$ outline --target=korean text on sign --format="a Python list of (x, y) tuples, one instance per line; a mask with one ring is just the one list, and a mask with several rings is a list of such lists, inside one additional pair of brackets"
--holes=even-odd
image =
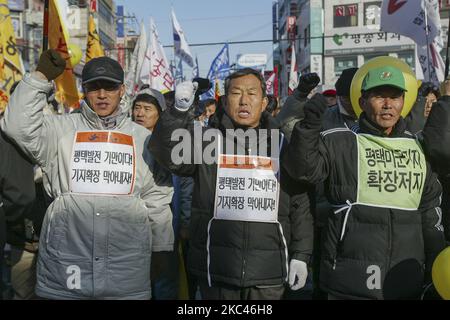
[(103, 131), (95, 131), (91, 132), (77, 132), (74, 143), (72, 155), (71, 176), (71, 191), (77, 193), (104, 194), (130, 194), (133, 189), (135, 178), (135, 159), (134, 142), (132, 137), (123, 133)]

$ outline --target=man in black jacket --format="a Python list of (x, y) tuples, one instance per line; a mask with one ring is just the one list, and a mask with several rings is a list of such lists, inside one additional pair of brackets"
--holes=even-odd
[(443, 211), (443, 222), (447, 243), (450, 243), (450, 156), (450, 81), (448, 78), (441, 86), (441, 90), (442, 96), (433, 105), (423, 131), (424, 149), (434, 170), (439, 174), (439, 178), (443, 185), (443, 192), (444, 194), (442, 207)]
[[(276, 160), (272, 159), (267, 166), (267, 154), (262, 151), (261, 143), (270, 146), (278, 145), (278, 123), (269, 115), (264, 113), (267, 102), (264, 80), (258, 71), (251, 69), (243, 69), (229, 76), (225, 83), (225, 108), (220, 107), (208, 125), (215, 130), (203, 128), (203, 133), (212, 135), (215, 140), (215, 160), (220, 153), (220, 164), (203, 159), (194, 161), (187, 155), (187, 161), (180, 162), (171, 157), (178, 143), (170, 138), (176, 129), (192, 129), (193, 115), (190, 109), (197, 83), (183, 83), (177, 86), (175, 108), (169, 109), (163, 114), (152, 135), (149, 146), (157, 161), (175, 174), (194, 177), (194, 186), (190, 227), (190, 248), (187, 268), (199, 278), (202, 299), (280, 299), (284, 291), (284, 285), (287, 280), (293, 290), (303, 287), (307, 277), (307, 266), (312, 250), (312, 222), (308, 198), (299, 185), (290, 180), (282, 168), (277, 170)], [(195, 140), (189, 153), (195, 158), (209, 150), (209, 144)], [(258, 139), (240, 140), (238, 132), (248, 134), (255, 133)], [(256, 199), (252, 195), (262, 190), (266, 189), (266, 199)], [(234, 168), (236, 175), (225, 177), (226, 172), (231, 173), (230, 168)], [(263, 181), (270, 181), (270, 189), (263, 186)], [(271, 204), (264, 210), (261, 200)], [(275, 179), (262, 179), (260, 175), (267, 175)], [(268, 154), (277, 152), (271, 146)], [(245, 159), (244, 163), (234, 162), (238, 159)], [(232, 158), (231, 164), (223, 160)], [(280, 154), (272, 154), (275, 159)], [(224, 140), (218, 141), (223, 134)], [(227, 197), (226, 193), (236, 196)], [(299, 210), (291, 210), (292, 206)]]
[(363, 111), (359, 120), (359, 125), (352, 128), (339, 128), (321, 133), (322, 117), (327, 107), (322, 95), (315, 96), (305, 106), (305, 120), (295, 126), (285, 163), (287, 169), (293, 178), (314, 183), (326, 181), (326, 196), (336, 210), (329, 215), (321, 260), (320, 283), (331, 299), (374, 299), (415, 298), (420, 294), (424, 280), (429, 282), (434, 258), (445, 246), (440, 207), (441, 187), (426, 160), (421, 147), (416, 139), (405, 131), (406, 125), (400, 115), (404, 103), (405, 81), (401, 71), (392, 67), (382, 67), (369, 71), (362, 84), (362, 96), (359, 102)]
[(24, 217), (34, 201), (35, 197), (33, 166), (18, 148), (0, 130), (0, 299), (4, 289), (2, 283), (2, 273), (8, 270), (2, 270), (4, 266), (4, 248), (6, 241), (11, 244), (18, 245), (23, 245), (25, 242), (25, 234)]

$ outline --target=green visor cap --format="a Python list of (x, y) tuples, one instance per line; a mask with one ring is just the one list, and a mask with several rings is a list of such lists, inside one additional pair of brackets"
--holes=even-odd
[(389, 66), (385, 66), (370, 70), (365, 77), (362, 84), (361, 90), (365, 91), (381, 86), (392, 86), (404, 91), (407, 91), (404, 77), (402, 71), (396, 68)]

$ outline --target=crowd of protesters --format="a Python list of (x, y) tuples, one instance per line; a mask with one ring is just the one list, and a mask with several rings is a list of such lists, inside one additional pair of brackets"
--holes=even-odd
[[(213, 86), (208, 79), (198, 78), (177, 84), (175, 92), (163, 93), (143, 85), (133, 97), (126, 96), (123, 68), (115, 60), (105, 57), (92, 59), (84, 67), (82, 73), (83, 99), (78, 110), (67, 114), (55, 101), (52, 82), (64, 71), (65, 62), (55, 50), (47, 50), (41, 55), (37, 68), (14, 86), (9, 103), (1, 119), (0, 158), (0, 297), (4, 299), (230, 299), (234, 300), (273, 299), (402, 299), (439, 298), (432, 285), (431, 270), (434, 261), (450, 239), (450, 104), (450, 79), (439, 88), (425, 82), (410, 113), (402, 118), (407, 88), (403, 72), (392, 66), (382, 66), (370, 69), (363, 79), (359, 103), (362, 113), (358, 116), (351, 102), (351, 85), (358, 68), (343, 70), (333, 89), (316, 92), (321, 79), (314, 73), (301, 75), (298, 86), (282, 105), (276, 97), (266, 95), (266, 82), (259, 71), (247, 68), (232, 73), (224, 82), (225, 94), (219, 100), (199, 98)], [(209, 153), (216, 161), (207, 161)]]

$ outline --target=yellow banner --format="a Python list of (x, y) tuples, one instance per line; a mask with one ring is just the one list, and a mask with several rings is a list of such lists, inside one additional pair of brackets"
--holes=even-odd
[(9, 9), (7, 4), (8, 0), (0, 0), (0, 110), (3, 110), (6, 106), (8, 99), (11, 86), (17, 81), (22, 79), (23, 72), (21, 60), (20, 56), (20, 52), (17, 47), (13, 26), (11, 20)]
[(86, 57), (86, 63), (92, 59), (98, 57), (104, 56), (104, 51), (100, 41), (93, 16), (90, 13), (89, 17), (88, 36), (87, 42)]
[[(3, 51), (3, 44), (1, 40), (0, 41), (0, 81), (4, 82), (2, 81), (5, 79), (5, 75), (4, 71), (5, 65)], [(2, 36), (1, 35), (1, 29), (0, 32), (0, 40)]]
[(66, 61), (66, 69), (62, 75), (58, 77), (55, 81), (57, 89), (63, 98), (60, 102), (67, 106), (76, 107), (79, 105), (79, 97), (76, 85), (74, 72), (70, 61), (70, 57), (68, 47), (68, 41), (69, 37), (64, 25), (61, 20), (57, 4), (56, 4), (55, 0), (49, 0), (49, 33), (48, 37), (49, 43), (49, 48), (56, 50)]

